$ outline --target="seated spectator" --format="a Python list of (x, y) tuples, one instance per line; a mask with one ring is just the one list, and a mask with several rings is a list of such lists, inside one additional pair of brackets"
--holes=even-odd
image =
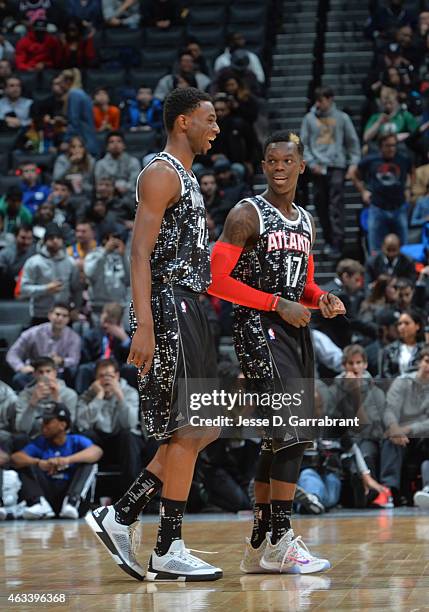
[(134, 194), (136, 182), (140, 169), (140, 161), (126, 152), (126, 145), (122, 133), (113, 131), (106, 138), (106, 155), (95, 163), (95, 173), (94, 171), (96, 181), (101, 177), (110, 177), (114, 179), (116, 191), (121, 195), (128, 193)]
[(20, 188), (15, 186), (12, 186), (7, 189), (6, 195), (0, 198), (0, 211), (4, 214), (5, 228), (7, 232), (15, 232), (17, 228), (23, 225), (31, 225), (32, 220), (32, 216), (29, 210), (22, 205), (22, 192)]
[(134, 29), (138, 28), (140, 20), (140, 9), (138, 0), (101, 0), (102, 4), (102, 14), (106, 26), (111, 27), (126, 27)]
[(95, 164), (94, 158), (89, 154), (81, 137), (77, 136), (73, 136), (69, 141), (67, 151), (61, 154), (56, 158), (52, 177), (54, 181), (62, 180), (66, 180), (70, 182), (74, 193), (78, 195), (83, 193), (86, 196), (90, 196), (93, 191), (93, 182), (92, 178)]
[(413, 499), (414, 505), (420, 508), (425, 510), (429, 509), (429, 460), (425, 459), (422, 463), (420, 469), (422, 481), (422, 489), (416, 492)]
[(386, 6), (380, 6), (378, 2), (374, 4), (377, 8), (367, 23), (365, 29), (365, 33), (366, 37), (375, 40), (379, 38), (386, 40), (392, 40), (397, 29), (405, 25), (409, 25), (414, 28), (416, 24), (415, 16), (411, 14), (408, 10), (403, 8), (404, 0), (389, 0)]
[(30, 298), (30, 311), (32, 318), (32, 325), (46, 322), (48, 314), (51, 310), (55, 302), (59, 301), (79, 307), (81, 300), (81, 288), (78, 269), (69, 257), (64, 249), (64, 241), (60, 227), (52, 222), (46, 229), (43, 246), (40, 251), (25, 262), (23, 270), (20, 294), (20, 298)]
[(234, 51), (239, 49), (245, 51), (249, 59), (249, 68), (255, 75), (258, 81), (261, 85), (265, 85), (265, 74), (260, 60), (256, 54), (246, 49), (245, 50), (246, 42), (244, 35), (238, 32), (234, 32), (229, 35), (228, 40), (228, 45), (220, 56), (215, 60), (214, 67), (215, 72), (218, 72), (222, 69), (231, 66), (231, 57)]
[(390, 134), (395, 134), (400, 143), (416, 131), (418, 127), (417, 119), (408, 111), (402, 109), (399, 103), (397, 91), (386, 87), (382, 87), (380, 95), (381, 112), (377, 112), (371, 116), (365, 126), (363, 139), (366, 144), (377, 140), (380, 136)]
[(128, 97), (120, 104), (122, 126), (125, 130), (136, 131), (146, 131), (155, 130), (160, 131), (162, 128), (162, 102), (154, 97), (151, 88), (143, 86), (137, 90), (135, 97)]
[(76, 223), (76, 228), (75, 232), (76, 242), (69, 246), (67, 250), (68, 255), (74, 259), (77, 266), (83, 269), (83, 262), (86, 256), (96, 248), (97, 244), (95, 237), (95, 232), (93, 224), (88, 220), (84, 218), (79, 218)]
[(33, 22), (29, 31), (17, 42), (15, 52), (15, 61), (17, 69), (23, 71), (40, 71), (52, 68), (60, 68), (62, 60), (62, 50), (60, 41), (55, 37), (47, 33), (47, 23), (42, 19), (37, 19)]
[(33, 102), (28, 98), (22, 97), (22, 85), (20, 79), (11, 75), (6, 80), (4, 94), (0, 101), (0, 131), (18, 130), (30, 124), (30, 110)]
[(185, 49), (192, 55), (195, 67), (197, 71), (207, 75), (209, 75), (210, 71), (206, 60), (204, 56), (199, 42), (196, 38), (188, 37), (185, 45)]
[(142, 18), (146, 26), (152, 26), (164, 30), (169, 28), (173, 25), (177, 25), (180, 21), (181, 5), (175, 0), (147, 0), (149, 1), (144, 3)]
[(0, 211), (0, 253), (4, 249), (14, 244), (15, 240), (14, 235), (6, 230), (5, 219), (5, 213), (2, 211)]
[(320, 378), (328, 377), (330, 378), (342, 371), (342, 350), (325, 334), (316, 329), (311, 329), (311, 335), (314, 351), (317, 373)]
[(367, 287), (377, 279), (382, 274), (398, 277), (408, 278), (414, 281), (416, 277), (414, 262), (400, 252), (401, 243), (399, 237), (395, 234), (387, 234), (384, 239), (381, 246), (381, 252), (369, 258), (365, 265), (365, 284)]
[(205, 205), (207, 212), (210, 216), (214, 224), (214, 232), (213, 239), (216, 240), (222, 232), (223, 226), (227, 215), (233, 204), (230, 200), (225, 200), (217, 184), (216, 177), (212, 171), (204, 171), (199, 174), (199, 182)]
[(397, 498), (401, 485), (401, 479), (402, 465), (413, 458), (418, 460), (418, 465), (428, 457), (427, 437), (429, 432), (429, 345), (424, 345), (416, 362), (417, 371), (405, 373), (394, 380), (387, 393), (384, 417), (384, 423), (387, 429), (386, 433), (387, 439), (383, 441), (382, 453), (385, 467), (384, 472), (381, 476)]
[(18, 518), (18, 514), (17, 510), (18, 506), (18, 495), (22, 485), (16, 470), (7, 469), (10, 463), (10, 456), (0, 448), (0, 521), (5, 520), (10, 517)]
[(375, 316), (375, 321), (377, 328), (377, 338), (365, 347), (367, 357), (369, 373), (374, 377), (379, 378), (381, 373), (381, 364), (383, 349), (389, 344), (398, 339), (397, 323), (400, 315), (399, 311), (394, 310), (390, 307), (386, 307), (378, 312)]
[(231, 208), (239, 201), (244, 198), (252, 195), (252, 191), (249, 185), (242, 180), (242, 173), (241, 175), (237, 172), (239, 164), (234, 165), (234, 171), (230, 161), (221, 155), (214, 161), (213, 168), (215, 175), (217, 184), (222, 194), (223, 199), (229, 202)]
[(2, 59), (4, 60), (0, 60), (0, 98), (5, 95), (5, 90), (7, 79), (12, 76), (12, 69), (11, 62), (8, 60)]
[(399, 295), (398, 306), (400, 312), (405, 311), (414, 306), (418, 308), (424, 309), (425, 304), (425, 300), (420, 301), (415, 294), (417, 288), (415, 282), (408, 278), (397, 278), (397, 286)]
[(3, 35), (0, 35), (0, 61), (5, 60), (12, 63), (14, 62), (15, 50), (12, 44), (6, 39), (5, 39)]
[(26, 260), (35, 253), (35, 246), (33, 240), (33, 233), (30, 225), (23, 224), (14, 230), (15, 238), (14, 243), (4, 249), (0, 253), (0, 299), (13, 299), (14, 293), (19, 274)]
[(22, 177), (22, 181), (20, 187), (22, 191), (22, 202), (25, 208), (33, 215), (41, 204), (45, 202), (51, 192), (51, 188), (41, 182), (41, 170), (34, 162), (28, 161), (24, 161), (20, 163), (18, 174)]
[(117, 214), (108, 209), (108, 202), (103, 198), (96, 196), (95, 200), (87, 210), (88, 219), (95, 225), (95, 236), (97, 244), (101, 244), (103, 237), (112, 227), (117, 225)]
[(57, 75), (52, 79), (51, 86), (51, 93), (45, 97), (34, 102), (31, 108), (31, 116), (36, 119), (45, 119), (50, 121), (54, 127), (54, 130), (58, 136), (63, 134), (65, 130), (66, 121), (64, 105), (65, 107), (65, 92), (63, 88), (61, 75)]
[(92, 101), (89, 95), (82, 89), (80, 79), (80, 72), (76, 69), (67, 69), (62, 72), (59, 80), (59, 84), (63, 93), (66, 107), (67, 131), (65, 135), (65, 140), (70, 140), (72, 136), (80, 136), (84, 142), (87, 149), (91, 155), (97, 156), (99, 152), (99, 144), (96, 138), (96, 133), (93, 116)]
[(62, 49), (62, 66), (65, 68), (92, 68), (96, 63), (96, 54), (93, 40), (94, 32), (92, 29), (86, 36), (85, 27), (82, 21), (77, 18), (72, 18), (67, 20), (67, 22), (64, 33), (61, 37)]
[[(105, 222), (116, 223), (120, 223), (128, 219), (133, 219), (135, 214), (135, 194), (130, 191), (120, 194), (115, 187), (115, 181), (113, 177), (107, 176), (100, 176), (95, 185), (95, 193), (96, 201), (102, 201), (109, 211)], [(97, 226), (96, 230), (97, 236), (97, 241), (101, 242), (101, 235), (104, 230), (101, 218), (97, 220)], [(99, 220), (101, 224), (98, 224)]]
[(65, 179), (56, 179), (52, 184), (52, 191), (48, 197), (47, 202), (54, 204), (57, 213), (61, 213), (62, 217), (60, 224), (68, 223), (72, 227), (74, 227), (76, 223), (76, 218), (83, 213), (87, 200), (83, 194), (78, 195), (73, 193), (73, 188), (71, 182)]
[(74, 426), (76, 422), (76, 413), (78, 398), (76, 392), (72, 389), (66, 386), (65, 382), (57, 377), (57, 370), (54, 359), (48, 357), (41, 357), (33, 362), (33, 366), (34, 384), (26, 387), (19, 393), (16, 411), (16, 421), (15, 426), (17, 432), (26, 433), (31, 439), (41, 433), (41, 423), (40, 418), (47, 407), (52, 401), (56, 402), (60, 402), (66, 405), (71, 415), (71, 422)]
[(101, 0), (67, 0), (66, 7), (67, 14), (72, 17), (81, 20), (83, 24), (86, 28), (92, 27), (96, 29), (100, 28), (103, 22), (101, 7)]
[(412, 166), (410, 159), (397, 152), (397, 137), (393, 134), (381, 136), (379, 140), (379, 152), (368, 155), (359, 162), (357, 169), (353, 170), (352, 179), (355, 186), (361, 195), (363, 203), (369, 206), (368, 227), (368, 240), (369, 250), (371, 255), (379, 252), (384, 239), (388, 234), (393, 233), (398, 236), (401, 245), (407, 243), (408, 227), (408, 207), (405, 190), (411, 180)]
[(114, 227), (106, 229), (101, 242), (102, 246), (98, 247), (86, 256), (84, 263), (84, 271), (89, 283), (89, 295), (93, 313), (99, 317), (105, 304), (114, 301), (125, 307), (128, 300), (130, 283), (130, 269), (129, 258), (126, 252), (126, 247), (124, 231), (118, 232)]
[(71, 423), (71, 413), (62, 402), (53, 402), (43, 411), (41, 434), (12, 456), (12, 462), (18, 470), (23, 485), (21, 495), (26, 504), (23, 514), (24, 519), (35, 519), (52, 518), (57, 515), (61, 518), (78, 519), (80, 515), (80, 504), (86, 496), (98, 470), (96, 464), (104, 452), (85, 436), (67, 433)]
[(381, 378), (394, 378), (415, 369), (419, 358), (419, 353), (424, 344), (424, 325), (422, 314), (413, 307), (401, 313), (397, 322), (398, 338), (384, 348), (381, 359), (380, 374)]
[[(9, 455), (13, 452), (14, 444), (16, 406), (18, 399), (16, 393), (4, 382), (0, 380), (0, 449)], [(1, 496), (1, 487), (0, 485), (0, 498)]]
[(400, 27), (395, 33), (395, 41), (399, 47), (401, 56), (405, 58), (413, 68), (413, 69), (417, 71), (423, 58), (422, 56), (421, 49), (414, 38), (413, 29), (409, 24)]
[(70, 225), (65, 222), (65, 218), (62, 212), (56, 208), (54, 202), (50, 201), (45, 201), (38, 209), (33, 218), (33, 235), (37, 242), (36, 252), (42, 247), (47, 227), (53, 223), (54, 223), (60, 228), (64, 243), (67, 246), (74, 241), (74, 232)]
[(181, 85), (179, 83), (180, 78), (183, 78), (189, 87), (192, 81), (193, 86), (204, 91), (207, 89), (210, 84), (210, 80), (208, 76), (202, 73), (197, 71), (194, 63), (193, 56), (187, 51), (182, 51), (179, 55), (178, 67), (176, 71), (161, 78), (156, 86), (153, 96), (163, 102), (167, 95), (175, 88)]
[(429, 163), (425, 163), (425, 164), (416, 168), (414, 175), (412, 178), (411, 191), (411, 202), (414, 203), (416, 202), (418, 198), (423, 197), (429, 195)]
[(94, 379), (95, 369), (95, 363), (100, 359), (114, 357), (120, 368), (120, 375), (132, 386), (136, 388), (137, 376), (136, 368), (127, 364), (127, 360), (131, 341), (129, 335), (125, 330), (122, 323), (124, 308), (119, 304), (111, 302), (104, 305), (101, 314), (99, 324), (88, 330), (82, 336), (82, 348), (80, 364), (75, 382), (75, 387), (78, 393), (86, 391)]
[(380, 274), (371, 285), (369, 295), (361, 304), (359, 310), (359, 314), (362, 320), (369, 322), (373, 321), (374, 319), (380, 311), (387, 307), (395, 308), (395, 306), (398, 306), (399, 292), (396, 277), (393, 277), (387, 274)]
[(120, 378), (118, 365), (113, 358), (99, 360), (96, 366), (94, 382), (86, 392), (80, 397), (78, 411), (78, 428), (103, 449), (105, 455), (104, 459), (120, 465), (122, 474), (121, 481), (124, 492), (138, 475), (141, 469), (142, 438), (139, 429), (139, 400), (137, 391), (128, 385), (125, 380)]
[(110, 97), (106, 88), (100, 87), (95, 90), (93, 97), (94, 104), (93, 109), (95, 127), (98, 132), (109, 131), (117, 131), (120, 126), (120, 109), (116, 106), (110, 104)]
[(6, 361), (15, 372), (13, 383), (15, 388), (20, 390), (33, 380), (34, 369), (30, 364), (40, 357), (47, 356), (52, 359), (61, 375), (69, 380), (73, 380), (75, 372), (80, 360), (81, 342), (79, 335), (68, 326), (70, 319), (70, 308), (67, 304), (56, 303), (48, 314), (49, 322), (31, 327), (23, 332), (8, 350), (6, 357)]
[(225, 74), (224, 78), (219, 80), (219, 90), (226, 93), (228, 96), (228, 102), (233, 116), (238, 116), (252, 126), (258, 118), (259, 108), (259, 104), (257, 99), (239, 78), (230, 73), (229, 75)]
[(418, 198), (413, 208), (412, 214), (410, 222), (410, 229), (419, 229), (417, 242), (420, 242), (421, 238), (421, 231), (424, 226), (429, 222), (429, 196), (427, 195)]
[(49, 115), (43, 116), (35, 115), (32, 108), (32, 117), (30, 125), (25, 130), (21, 130), (15, 144), (15, 148), (26, 154), (51, 153), (56, 153), (57, 149), (61, 146), (63, 136), (62, 131), (56, 123), (56, 120), (52, 120)]
[(63, 15), (60, 6), (53, 0), (20, 0), (18, 7), (18, 19), (26, 28), (29, 24), (33, 24), (37, 20), (41, 20), (48, 26), (50, 31), (55, 31), (63, 26)]

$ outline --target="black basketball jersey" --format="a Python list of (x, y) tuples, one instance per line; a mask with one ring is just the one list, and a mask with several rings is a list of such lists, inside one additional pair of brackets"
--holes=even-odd
[(143, 172), (156, 160), (162, 160), (172, 165), (180, 178), (181, 186), (181, 196), (177, 203), (165, 211), (160, 230), (151, 258), (152, 284), (163, 283), (169, 283), (182, 286), (197, 292), (205, 292), (211, 281), (210, 270), (210, 255), (208, 243), (208, 235), (205, 206), (197, 180), (193, 174), (188, 173), (179, 160), (170, 154), (163, 151), (156, 155), (137, 178), (136, 199), (138, 203), (138, 185), (139, 179)]
[(261, 196), (256, 196), (245, 200), (253, 205), (257, 211), (260, 223), (260, 234), (257, 242), (253, 249), (243, 251), (233, 272), (232, 276), (252, 287), (268, 293), (276, 294), (286, 299), (297, 302), (301, 298), (306, 282), (308, 262), (312, 243), (312, 228), (310, 218), (304, 209), (293, 204), (298, 214), (295, 221), (287, 219), (280, 211)]

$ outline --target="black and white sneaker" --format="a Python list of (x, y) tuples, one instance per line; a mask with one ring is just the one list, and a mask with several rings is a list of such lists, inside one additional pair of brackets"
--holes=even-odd
[(139, 536), (139, 521), (134, 522), (129, 526), (118, 523), (115, 518), (115, 511), (112, 505), (98, 508), (86, 515), (85, 519), (88, 525), (106, 548), (117, 565), (125, 572), (137, 580), (144, 580), (145, 574), (145, 570), (139, 563), (136, 558), (136, 552), (140, 543)]
[(213, 566), (192, 555), (185, 545), (183, 540), (177, 540), (172, 542), (168, 551), (165, 555), (159, 556), (153, 552), (149, 561), (148, 570), (146, 574), (146, 580), (153, 581), (212, 581), (222, 578), (223, 574), (221, 569)]
[(320, 514), (325, 512), (325, 508), (316, 495), (309, 493), (300, 487), (298, 485), (296, 488), (294, 501), (299, 503), (309, 512), (313, 514)]

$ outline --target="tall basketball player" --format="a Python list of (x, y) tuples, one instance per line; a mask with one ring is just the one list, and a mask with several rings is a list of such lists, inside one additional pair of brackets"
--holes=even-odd
[[(154, 458), (121, 499), (112, 506), (97, 509), (87, 516), (87, 522), (106, 547), (119, 567), (136, 579), (159, 580), (217, 580), (223, 572), (190, 554), (181, 537), (182, 520), (198, 453), (220, 434), (216, 429), (201, 430), (199, 437), (192, 435), (186, 405), (179, 405), (178, 388), (180, 379), (213, 377), (216, 370), (216, 357), (207, 319), (199, 301), (199, 295), (206, 290), (210, 282), (210, 261), (204, 204), (197, 181), (191, 170), (194, 155), (207, 153), (219, 131), (213, 105), (208, 95), (194, 88), (173, 90), (164, 102), (164, 122), (168, 137), (165, 149), (155, 157), (138, 177), (136, 197), (138, 204), (133, 233), (131, 254), (132, 302), (131, 314), (133, 335), (128, 362), (139, 368), (139, 384), (145, 425), (149, 434), (162, 442)], [(146, 574), (135, 555), (136, 529), (140, 512), (162, 487), (160, 522), (156, 546), (151, 556)]]
[[(305, 416), (312, 416), (308, 410), (313, 398), (314, 358), (308, 325), (311, 314), (307, 307), (320, 308), (323, 316), (332, 317), (345, 312), (342, 302), (335, 296), (322, 292), (314, 281), (314, 266), (311, 249), (315, 236), (314, 219), (303, 209), (293, 203), (299, 174), (304, 172), (303, 147), (298, 135), (288, 132), (276, 132), (265, 142), (262, 166), (269, 187), (262, 195), (241, 201), (229, 213), (223, 231), (212, 253), (212, 283), (208, 292), (238, 305), (234, 311), (234, 345), (245, 378), (260, 392), (274, 387), (287, 392), (294, 383), (307, 392)], [(329, 561), (312, 556), (300, 537), (295, 537), (291, 524), (291, 511), (303, 453), (311, 437), (303, 428), (290, 427), (271, 429), (264, 440), (255, 478), (254, 532), (247, 542), (241, 569), (247, 573), (275, 572), (306, 573), (321, 571), (330, 567)]]

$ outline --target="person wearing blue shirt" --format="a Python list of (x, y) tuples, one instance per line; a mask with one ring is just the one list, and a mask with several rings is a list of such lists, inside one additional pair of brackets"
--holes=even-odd
[(51, 192), (51, 188), (47, 185), (42, 184), (40, 180), (40, 170), (35, 163), (30, 161), (21, 163), (19, 169), (19, 173), (22, 177), (22, 181), (20, 188), (22, 191), (22, 204), (32, 215), (36, 212), (40, 205), (46, 201)]
[(31, 519), (52, 518), (58, 514), (62, 518), (79, 518), (79, 505), (86, 496), (97, 471), (96, 463), (101, 457), (104, 451), (85, 436), (67, 433), (71, 422), (70, 410), (61, 402), (53, 402), (44, 409), (43, 416), (42, 435), (33, 440), (20, 451), (13, 454), (11, 458), (14, 466), (18, 469), (23, 486), (22, 495), (27, 504), (22, 518)]

